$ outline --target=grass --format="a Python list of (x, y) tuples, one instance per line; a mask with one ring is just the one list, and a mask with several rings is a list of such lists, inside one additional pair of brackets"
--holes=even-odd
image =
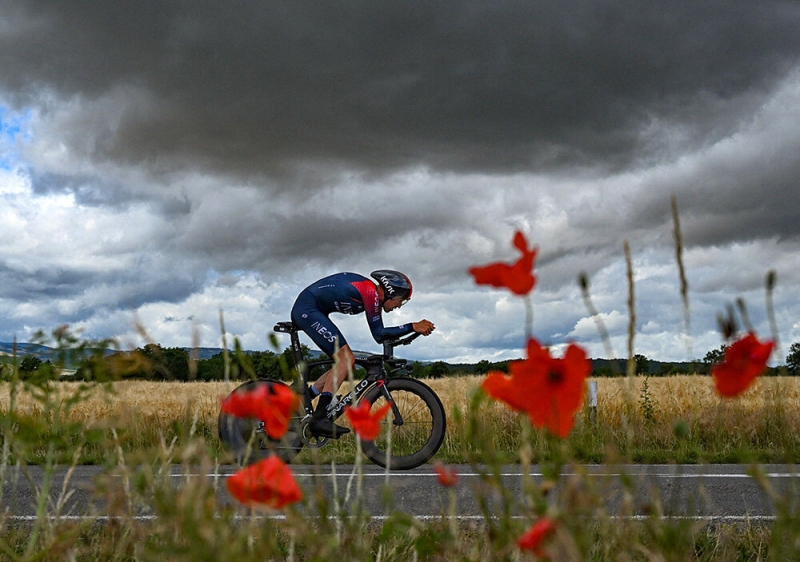
[[(704, 463), (800, 462), (800, 377), (763, 377), (741, 398), (733, 401), (717, 397), (709, 377), (683, 375), (658, 378), (598, 378), (598, 403), (596, 423), (590, 421), (588, 409), (578, 415), (576, 426), (566, 443), (569, 458), (577, 462)], [(218, 440), (216, 429), (219, 399), (237, 385), (233, 383), (192, 383), (121, 381), (97, 387), (62, 415), (53, 430), (60, 440), (74, 440), (74, 427), (85, 427), (99, 435), (85, 446), (84, 463), (102, 463), (107, 456), (105, 448), (110, 439), (127, 454), (144, 454), (173, 441), (181, 447), (189, 437), (203, 440), (213, 457), (229, 461)], [(481, 377), (465, 376), (425, 381), (438, 393), (448, 412), (448, 432), (437, 458), (448, 463), (482, 462), (481, 453), (470, 438), (465, 413), (470, 409), (470, 399), (480, 384)], [(495, 453), (509, 462), (518, 462), (525, 421), (522, 416), (493, 401), (482, 401), (475, 413), (482, 420), (482, 430), (491, 436)], [(35, 433), (49, 431), (47, 423), (53, 418), (31, 394), (23, 392), (16, 396), (16, 411), (25, 428)], [(353, 438), (332, 442), (313, 456), (308, 452), (301, 453), (298, 462), (353, 462), (357, 451)], [(533, 463), (554, 459), (551, 441), (536, 431), (530, 437)], [(80, 391), (80, 383), (61, 383), (54, 385), (53, 400), (62, 401)], [(9, 408), (9, 383), (0, 384), (0, 411)], [(30, 461), (43, 463), (46, 450), (42, 449)], [(64, 454), (71, 457), (67, 446)]]
[[(53, 536), (59, 538), (50, 551), (37, 559), (44, 562), (64, 560), (63, 554), (69, 553), (72, 560), (156, 560), (166, 549), (173, 553), (171, 560), (192, 560), (191, 555), (202, 555), (197, 560), (231, 560), (234, 554), (242, 560), (294, 559), (299, 560), (412, 560), (416, 559), (449, 560), (457, 553), (467, 560), (498, 560), (498, 549), (479, 525), (459, 525), (457, 545), (448, 525), (438, 521), (422, 527), (398, 520), (381, 525), (367, 525), (358, 539), (352, 538), (346, 545), (326, 544), (292, 537), (291, 533), (276, 526), (269, 528), (251, 522), (237, 523), (224, 520), (226, 532), (221, 532), (222, 525), (205, 524), (208, 536), (205, 540), (198, 536), (170, 537), (161, 524), (143, 523), (133, 531), (118, 523), (83, 525), (67, 523), (52, 527)], [(636, 522), (629, 525), (596, 525), (590, 530), (594, 545), (588, 551), (591, 560), (601, 562), (663, 560), (659, 555), (668, 542), (673, 560), (726, 561), (770, 560), (772, 533), (767, 527), (752, 524), (703, 527), (681, 524), (661, 524), (658, 529), (647, 523)], [(12, 554), (23, 555), (27, 542), (28, 528), (11, 528), (3, 536)], [(578, 544), (558, 544), (556, 560), (579, 560), (582, 553)]]
[[(64, 505), (49, 500), (48, 480), (32, 499), (41, 517), (22, 526), (5, 519), (10, 513), (0, 510), (0, 559), (13, 561), (82, 560), (349, 560), (522, 560), (535, 558), (519, 550), (516, 541), (535, 520), (545, 515), (557, 521), (557, 530), (545, 546), (555, 560), (791, 560), (800, 556), (800, 515), (795, 497), (776, 495), (765, 476), (753, 475), (776, 507), (778, 517), (771, 524), (708, 525), (702, 521), (671, 519), (660, 515), (658, 498), (652, 498), (653, 512), (645, 519), (625, 518), (632, 506), (623, 502), (619, 512), (608, 512), (600, 492), (579, 478), (570, 479), (556, 497), (550, 493), (564, 464), (584, 462), (732, 462), (797, 461), (799, 379), (761, 378), (740, 400), (717, 399), (708, 377), (677, 376), (664, 378), (599, 379), (597, 421), (592, 422), (587, 408), (578, 413), (576, 427), (564, 442), (530, 427), (526, 418), (476, 392), (481, 377), (458, 377), (428, 381), (448, 409), (448, 434), (437, 459), (450, 463), (470, 463), (477, 470), (487, 467), (476, 493), (484, 515), (478, 523), (467, 524), (444, 518), (425, 522), (386, 506), (392, 517), (379, 523), (364, 512), (357, 497), (336, 507), (343, 500), (308, 488), (303, 503), (285, 509), (277, 520), (219, 499), (224, 480), (206, 477), (176, 480), (168, 475), (176, 463), (198, 475), (214, 474), (217, 463), (230, 461), (215, 436), (219, 401), (235, 384), (122, 381), (106, 384), (55, 383), (23, 387), (18, 382), (0, 385), (1, 479), (6, 486), (15, 467), (25, 475), (29, 463), (42, 465), (47, 475), (65, 467), (92, 462), (105, 466), (104, 474), (95, 481), (97, 499), (108, 507), (102, 520), (87, 512), (85, 521), (63, 520)], [(510, 462), (539, 463), (544, 476), (539, 483), (529, 481), (518, 496), (510, 494), (492, 468)], [(304, 451), (299, 462), (353, 462), (356, 458), (355, 440), (347, 437), (314, 453)], [(451, 513), (444, 501), (441, 515)], [(137, 519), (142, 512), (154, 519)], [(631, 491), (640, 484), (630, 480)]]

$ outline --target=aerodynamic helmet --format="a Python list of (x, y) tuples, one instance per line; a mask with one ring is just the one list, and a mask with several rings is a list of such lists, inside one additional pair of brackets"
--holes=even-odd
[(410, 279), (401, 272), (393, 270), (376, 270), (370, 274), (384, 290), (384, 301), (394, 298), (401, 297), (404, 303), (410, 299), (412, 294), (412, 285)]

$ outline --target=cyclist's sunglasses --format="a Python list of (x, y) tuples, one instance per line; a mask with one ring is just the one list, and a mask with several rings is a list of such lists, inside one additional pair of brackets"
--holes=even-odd
[(405, 295), (407, 296), (397, 297), (392, 297), (396, 299), (398, 298), (401, 299), (399, 307), (400, 306), (402, 306), (406, 304), (410, 299), (410, 295)]

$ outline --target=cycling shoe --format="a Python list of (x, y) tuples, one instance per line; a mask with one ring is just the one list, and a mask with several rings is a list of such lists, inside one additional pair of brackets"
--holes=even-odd
[(352, 431), (348, 428), (334, 424), (332, 420), (328, 418), (325, 418), (320, 420), (311, 420), (309, 423), (309, 428), (313, 436), (322, 437), (337, 438)]

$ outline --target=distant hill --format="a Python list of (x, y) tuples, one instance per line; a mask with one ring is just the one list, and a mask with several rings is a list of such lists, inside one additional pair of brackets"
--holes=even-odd
[(34, 356), (44, 360), (55, 358), (56, 351), (52, 348), (38, 344), (26, 343), (10, 343), (0, 342), (0, 355), (13, 356), (15, 352), (14, 347), (16, 344), (16, 353), (17, 357)]
[[(52, 360), (56, 358), (57, 350), (47, 346), (29, 343), (16, 343), (16, 353), (18, 357), (33, 356), (43, 360)], [(200, 359), (207, 359), (221, 352), (222, 348), (196, 348), (197, 356)], [(14, 343), (0, 342), (0, 355), (13, 356), (14, 352)], [(103, 353), (107, 355), (115, 353), (121, 350), (107, 349)], [(184, 348), (191, 353), (192, 348)]]
[[(29, 343), (16, 343), (16, 353), (19, 358), (27, 356), (34, 356), (44, 361), (49, 360), (54, 360), (57, 354), (57, 350), (47, 346)], [(200, 347), (202, 348), (191, 348), (185, 347), (184, 349), (191, 353), (197, 353), (196, 357), (201, 360), (208, 359), (222, 352), (223, 348)], [(14, 343), (0, 342), (0, 355), (13, 356), (14, 352)], [(103, 353), (107, 355), (115, 353), (121, 350), (107, 349)], [(317, 358), (322, 352), (311, 350), (311, 354), (313, 358)]]

